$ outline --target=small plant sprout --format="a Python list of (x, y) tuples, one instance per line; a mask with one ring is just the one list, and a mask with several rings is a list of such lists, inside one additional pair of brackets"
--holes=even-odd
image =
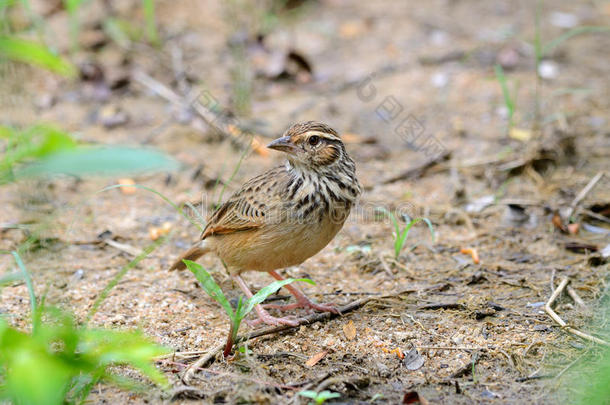
[(185, 265), (195, 276), (200, 283), (205, 292), (222, 306), (229, 318), (231, 323), (229, 333), (223, 354), (225, 358), (230, 354), (234, 344), (236, 344), (237, 334), (242, 321), (252, 310), (256, 305), (261, 303), (269, 296), (273, 294), (285, 285), (296, 281), (300, 281), (315, 285), (313, 281), (309, 279), (296, 279), (290, 278), (283, 280), (274, 282), (264, 287), (250, 298), (245, 300), (241, 296), (236, 307), (235, 311), (221, 289), (210, 274), (199, 264), (188, 260), (184, 260)]
[(508, 88), (507, 78), (501, 65), (497, 64), (495, 66), (495, 72), (496, 78), (499, 83), (501, 87), (502, 92), (505, 106), (507, 110), (508, 114), (508, 122), (507, 133), (511, 134), (510, 133), (513, 128), (514, 124), (514, 117), (516, 106), (515, 94), (511, 94)]
[(309, 403), (314, 403), (318, 405), (324, 404), (327, 400), (341, 397), (340, 393), (336, 393), (325, 390), (318, 393), (314, 391), (309, 390), (299, 391), (299, 395), (313, 400), (314, 401)]
[(402, 250), (407, 238), (409, 232), (413, 225), (414, 225), (418, 222), (423, 221), (427, 224), (430, 231), (433, 242), (435, 239), (435, 235), (434, 230), (432, 224), (428, 218), (420, 217), (412, 219), (405, 215), (405, 221), (407, 224), (405, 228), (401, 231), (399, 222), (396, 216), (391, 212), (381, 207), (377, 209), (377, 210), (385, 215), (390, 218), (394, 226), (395, 241), (394, 242), (394, 258), (397, 260)]

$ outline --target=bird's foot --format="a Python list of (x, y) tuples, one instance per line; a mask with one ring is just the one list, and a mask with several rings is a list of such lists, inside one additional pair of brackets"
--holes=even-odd
[(258, 316), (258, 319), (251, 321), (246, 321), (249, 326), (255, 326), (263, 323), (274, 326), (282, 325), (295, 326), (299, 326), (299, 321), (293, 317), (275, 317), (269, 314), (261, 305), (255, 306), (255, 310)]
[(321, 312), (329, 312), (337, 314), (340, 314), (340, 311), (336, 308), (334, 304), (317, 304), (312, 301), (306, 297), (298, 297), (296, 303), (284, 305), (274, 304), (269, 304), (265, 305), (265, 308), (277, 309), (281, 311), (286, 311), (293, 310), (299, 308), (304, 308), (310, 310), (315, 310)]

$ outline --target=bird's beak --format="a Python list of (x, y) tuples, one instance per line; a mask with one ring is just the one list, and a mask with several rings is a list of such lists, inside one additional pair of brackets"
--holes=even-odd
[(291, 154), (295, 153), (297, 149), (295, 145), (291, 141), (290, 136), (283, 136), (273, 141), (267, 145), (268, 148), (276, 150), (285, 152)]

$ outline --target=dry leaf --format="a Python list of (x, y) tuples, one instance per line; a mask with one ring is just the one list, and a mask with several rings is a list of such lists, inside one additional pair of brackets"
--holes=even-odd
[(571, 235), (577, 234), (579, 230), (580, 226), (580, 224), (578, 223), (572, 223), (567, 225), (568, 230)]
[(471, 255), (472, 259), (475, 264), (479, 264), (480, 262), (479, 256), (477, 250), (474, 248), (461, 248), (459, 252), (463, 254), (467, 254)]
[(308, 367), (312, 367), (315, 365), (329, 353), (325, 350), (315, 354), (308, 359), (305, 364)]
[(568, 233), (568, 230), (563, 223), (563, 222), (558, 212), (555, 212), (552, 218), (552, 224), (563, 233)]
[(516, 128), (512, 128), (509, 133), (509, 137), (523, 142), (527, 142), (531, 137), (532, 135), (531, 131), (523, 129)]
[(417, 370), (422, 367), (426, 360), (417, 352), (416, 348), (413, 348), (407, 352), (403, 360), (404, 364), (406, 365), (407, 369), (412, 371)]
[(413, 404), (428, 405), (429, 403), (423, 396), (416, 391), (412, 391), (405, 393), (405, 394), (403, 398), (402, 404)]
[(348, 340), (353, 340), (356, 336), (356, 329), (354, 324), (352, 320), (351, 319), (348, 323), (344, 324), (343, 329), (345, 336)]
[(252, 140), (252, 148), (255, 152), (264, 157), (270, 156), (269, 155), (269, 151), (266, 147), (264, 143), (262, 142), (261, 141), (259, 137), (255, 136)]
[[(121, 187), (120, 189), (123, 194), (127, 195), (131, 195), (135, 193), (136, 193), (137, 189), (136, 187)], [(118, 180), (118, 184), (123, 185), (134, 185), (136, 184), (134, 180), (130, 178), (123, 178)]]
[(152, 241), (156, 240), (160, 237), (168, 234), (171, 229), (171, 223), (167, 222), (164, 222), (161, 227), (153, 227), (149, 228), (149, 236)]

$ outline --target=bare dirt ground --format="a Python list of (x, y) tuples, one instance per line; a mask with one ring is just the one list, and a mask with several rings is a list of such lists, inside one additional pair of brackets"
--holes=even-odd
[[(224, 194), (224, 198), (248, 178), (281, 162), (279, 154), (248, 152), (240, 165), (246, 139), (219, 134), (193, 111), (158, 96), (154, 88), (136, 79), (134, 72), (144, 72), (188, 101), (188, 89), (209, 95), (266, 143), (295, 121), (313, 119), (327, 122), (343, 134), (365, 190), (358, 210), (334, 241), (318, 255), (284, 274), (316, 280), (317, 286), (299, 286), (316, 299), (343, 305), (366, 296), (373, 298), (365, 306), (336, 318), (247, 341), (248, 354), (227, 362), (219, 358), (195, 375), (191, 390), (185, 390), (179, 376), (194, 359), (179, 352), (204, 351), (224, 342), (229, 323), (219, 306), (203, 293), (190, 273), (166, 271), (172, 260), (199, 235), (199, 230), (159, 197), (142, 189), (128, 195), (117, 189), (94, 194), (119, 179), (62, 179), (51, 182), (13, 185), (2, 189), (0, 223), (37, 223), (43, 235), (25, 258), (39, 295), (83, 318), (103, 287), (134, 255), (103, 243), (100, 234), (140, 250), (151, 244), (151, 228), (171, 224), (170, 239), (128, 272), (104, 302), (92, 324), (121, 329), (139, 328), (156, 341), (175, 349), (176, 356), (157, 362), (175, 386), (174, 401), (202, 398), (206, 403), (307, 403), (296, 394), (304, 389), (337, 391), (341, 396), (335, 403), (399, 403), (413, 390), (432, 403), (553, 403), (561, 401), (573, 377), (569, 365), (596, 347), (565, 332), (544, 312), (543, 304), (564, 276), (589, 308), (585, 310), (563, 295), (555, 309), (571, 326), (596, 334), (594, 310), (606, 287), (609, 266), (598, 251), (608, 245), (608, 224), (587, 214), (608, 215), (610, 177), (604, 175), (577, 207), (578, 234), (563, 233), (552, 221), (555, 211), (565, 212), (581, 189), (600, 171), (608, 170), (610, 124), (609, 36), (602, 34), (576, 36), (559, 46), (545, 60), (546, 77), (539, 84), (539, 117), (535, 116), (534, 5), (529, 1), (491, 1), (363, 2), (332, 0), (307, 2), (291, 12), (265, 13), (251, 3), (208, 1), (159, 1), (156, 10), (163, 44), (158, 48), (137, 45), (126, 51), (107, 39), (95, 46), (88, 44), (75, 56), (105, 75), (68, 83), (34, 70), (16, 71), (13, 85), (21, 91), (2, 108), (2, 121), (28, 125), (34, 120), (56, 123), (85, 142), (155, 146), (182, 162), (180, 171), (135, 177), (136, 182), (159, 191), (177, 203), (191, 202), (205, 212)], [(557, 24), (557, 11), (578, 17), (580, 25), (608, 25), (610, 14), (608, 2), (553, 1), (541, 8), (541, 32), (545, 44), (566, 31)], [(415, 225), (399, 258), (394, 261), (392, 223), (374, 215), (375, 206), (430, 218), (437, 234), (434, 242), (424, 224)], [(515, 126), (528, 129), (539, 122), (539, 131), (527, 131), (522, 141), (506, 136), (506, 110), (493, 65), (503, 63), (511, 91), (517, 91)], [(17, 284), (1, 290), (0, 309), (14, 324), (27, 329), (29, 316), (26, 285)], [(169, 398), (157, 389), (133, 395), (101, 384), (89, 398), (96, 403), (159, 403)], [(437, 142), (445, 158), (425, 165), (440, 154), (411, 147), (400, 134), (401, 122), (408, 117), (421, 125), (421, 138)], [(232, 299), (241, 294), (212, 256), (200, 260)], [(104, 11), (93, 5), (81, 27), (93, 39)], [(2, 229), (2, 249), (13, 249), (27, 237), (22, 230)], [(247, 273), (245, 278), (255, 290), (271, 282), (269, 275)], [(59, 31), (66, 23), (65, 12), (48, 17)], [(461, 248), (475, 248), (481, 260), (477, 264)], [(124, 2), (117, 12), (138, 14)], [(6, 255), (0, 263), (3, 270), (13, 266)], [(314, 356), (324, 356), (312, 367), (306, 362)], [(401, 360), (397, 349), (410, 354)]]

